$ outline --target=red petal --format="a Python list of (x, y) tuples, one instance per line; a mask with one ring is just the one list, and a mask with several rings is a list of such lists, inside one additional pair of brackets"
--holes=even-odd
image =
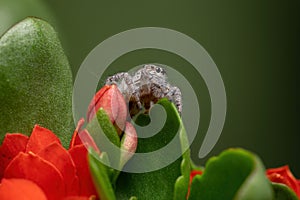
[(89, 105), (87, 115), (87, 121), (89, 122), (93, 117), (94, 115), (95, 117), (95, 112), (100, 108), (96, 109), (95, 107), (98, 103), (100, 99), (101, 99), (103, 95), (111, 86), (107, 85), (106, 85), (103, 87), (98, 91)]
[(95, 110), (97, 111), (101, 108), (103, 108), (107, 113), (110, 118), (110, 120), (113, 124), (118, 115), (118, 99), (116, 91), (116, 87), (115, 85), (111, 85), (110, 87), (103, 95), (95, 105)]
[(70, 143), (69, 148), (70, 149), (77, 145), (81, 145), (82, 144), (81, 140), (78, 135), (79, 132), (84, 123), (84, 119), (82, 118), (78, 121), (77, 126), (74, 132)]
[(33, 182), (28, 180), (22, 179), (2, 179), (2, 181), (0, 185), (0, 199), (3, 200), (20, 200), (18, 199), (27, 200), (47, 200), (47, 199), (44, 193), (40, 187)]
[(115, 121), (116, 124), (115, 125), (117, 128), (118, 129), (122, 130), (117, 132), (120, 134), (121, 134), (125, 127), (128, 111), (126, 103), (124, 98), (122, 94), (116, 86), (115, 85), (116, 89), (116, 94), (118, 101), (118, 113), (117, 117)]
[(5, 169), (12, 159), (20, 152), (24, 152), (28, 141), (28, 136), (22, 134), (16, 133), (14, 134), (6, 134), (1, 147), (0, 148), (0, 181), (3, 176), (4, 172)]
[(64, 149), (61, 145), (56, 142), (54, 142), (39, 152), (37, 155), (53, 164), (60, 172), (62, 175), (66, 188), (66, 194), (69, 195), (78, 195), (79, 186), (79, 182), (78, 178), (76, 174), (76, 170), (75, 165), (68, 151)]
[(96, 192), (89, 169), (88, 165), (87, 154), (88, 152), (85, 146), (83, 145), (78, 145), (69, 150), (69, 152), (75, 164), (77, 172), (77, 175), (79, 178), (80, 195), (85, 196), (89, 196), (94, 195), (97, 193)]
[(38, 153), (41, 150), (50, 144), (54, 142), (58, 142), (60, 145), (60, 141), (56, 135), (51, 131), (45, 128), (38, 126), (40, 125), (35, 125), (28, 142), (25, 153), (30, 151), (34, 153)]
[(48, 198), (48, 200), (56, 200), (62, 198), (64, 195), (65, 189), (63, 179), (61, 173), (56, 169), (54, 165), (36, 155), (31, 152), (27, 153), (20, 152), (10, 163), (7, 167), (4, 173), (4, 178), (21, 178), (30, 180), (37, 184), (44, 192)]

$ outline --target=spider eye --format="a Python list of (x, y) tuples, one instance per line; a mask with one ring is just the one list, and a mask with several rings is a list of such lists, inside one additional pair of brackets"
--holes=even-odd
[(157, 67), (159, 68), (156, 68), (156, 72), (159, 73), (161, 72), (161, 68)]

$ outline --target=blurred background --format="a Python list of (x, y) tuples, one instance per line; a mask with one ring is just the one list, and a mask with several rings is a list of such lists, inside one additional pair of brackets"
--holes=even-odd
[(218, 67), (225, 85), (227, 96), (227, 116), (223, 131), (216, 145), (209, 155), (203, 159), (198, 159), (198, 152), (208, 127), (210, 116), (210, 101), (207, 88), (201, 77), (187, 61), (172, 53), (151, 49), (134, 51), (122, 56), (112, 63), (106, 74), (123, 71), (144, 63), (162, 63), (173, 67), (187, 77), (197, 92), (197, 96), (200, 103), (201, 114), (200, 129), (197, 136), (192, 145), (192, 157), (195, 163), (203, 165), (209, 157), (219, 154), (222, 150), (232, 147), (243, 147), (259, 155), (267, 167), (277, 167), (288, 164), (296, 176), (300, 179), (300, 137), (299, 124), (300, 98), (299, 91), (300, 75), (299, 71), (300, 63), (299, 55), (300, 35), (300, 1), (284, 1), (265, 0), (241, 1), (237, 0), (225, 1), (182, 1), (178, 0), (152, 1), (141, 1), (135, 0), (118, 2), (94, 0), (89, 1), (73, 0), (0, 0), (0, 34), (2, 35), (10, 26), (28, 16), (36, 16), (47, 20), (57, 31), (70, 62), (74, 79), (81, 64), (89, 52), (97, 45), (109, 37), (126, 30), (139, 27), (162, 27), (172, 29), (183, 33), (191, 37), (203, 46), (210, 55)]

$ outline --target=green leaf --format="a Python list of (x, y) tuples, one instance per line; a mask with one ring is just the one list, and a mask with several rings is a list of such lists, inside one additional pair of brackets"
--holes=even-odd
[[(178, 177), (181, 176), (181, 168), (185, 172), (187, 167), (188, 161), (183, 161), (182, 156), (175, 161), (162, 169), (145, 173), (132, 173), (122, 172), (117, 181), (116, 195), (118, 199), (128, 199), (132, 196), (138, 197), (136, 199), (158, 200), (162, 200), (164, 199), (169, 200), (173, 198), (174, 192), (174, 185)], [(166, 145), (174, 138), (176, 142), (180, 150), (181, 142), (179, 137), (173, 138), (177, 132), (181, 124), (180, 118), (174, 105), (164, 98), (157, 103), (163, 106), (167, 114), (167, 119), (163, 128), (158, 133), (151, 137), (147, 138), (139, 138), (138, 141), (137, 153), (146, 152), (151, 152), (160, 149)], [(145, 116), (138, 117), (136, 123), (139, 124), (146, 124), (150, 121)], [(158, 163), (163, 162), (166, 158), (163, 156), (152, 159), (148, 158), (153, 162)], [(127, 164), (131, 163), (135, 156), (127, 162)], [(189, 151), (185, 154), (189, 156)]]
[(110, 168), (109, 168), (105, 165), (102, 163), (107, 163), (108, 165), (108, 158), (106, 153), (102, 152), (100, 156), (92, 150), (90, 150), (88, 156), (89, 165), (93, 180), (98, 194), (101, 200), (115, 200), (116, 198), (111, 184), (109, 175), (110, 173)]
[(0, 119), (0, 138), (1, 142), (6, 132), (20, 132), (29, 135), (32, 130), (34, 125), (38, 124), (51, 130), (59, 136), (65, 146), (67, 146), (70, 140), (74, 126), (72, 118), (72, 110), (71, 106), (72, 100), (72, 76), (68, 62), (54, 29), (46, 22), (40, 19), (34, 18), (27, 18), (17, 24), (4, 34), (0, 39), (0, 108), (1, 112)]
[(274, 200), (299, 200), (299, 198), (298, 198), (293, 190), (287, 186), (283, 184), (277, 183), (272, 183), (273, 188), (275, 196)]
[(243, 149), (230, 149), (223, 152), (217, 157), (211, 158), (207, 163), (203, 175), (196, 175), (192, 182), (189, 200), (213, 200), (217, 199), (230, 200), (234, 199), (239, 200), (253, 200), (264, 199), (268, 200), (273, 198), (273, 192), (269, 181), (265, 175), (265, 170), (261, 161), (257, 156)]

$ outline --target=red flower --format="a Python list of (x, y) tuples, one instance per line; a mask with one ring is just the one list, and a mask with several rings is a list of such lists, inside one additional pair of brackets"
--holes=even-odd
[(268, 177), (270, 181), (277, 183), (281, 183), (286, 185), (292, 189), (297, 195), (300, 199), (300, 182), (294, 177), (289, 168), (286, 164), (285, 166), (277, 168), (270, 169), (266, 170), (267, 177)]
[[(96, 196), (96, 192), (89, 171), (87, 159), (87, 148), (79, 141), (73, 142), (69, 150), (64, 149), (56, 135), (49, 130), (37, 125), (34, 128), (30, 137), (20, 134), (6, 134), (0, 150), (0, 200), (22, 199), (41, 200), (45, 199), (52, 200), (90, 199)], [(77, 135), (76, 130), (74, 135)], [(77, 136), (74, 136), (74, 141)]]

